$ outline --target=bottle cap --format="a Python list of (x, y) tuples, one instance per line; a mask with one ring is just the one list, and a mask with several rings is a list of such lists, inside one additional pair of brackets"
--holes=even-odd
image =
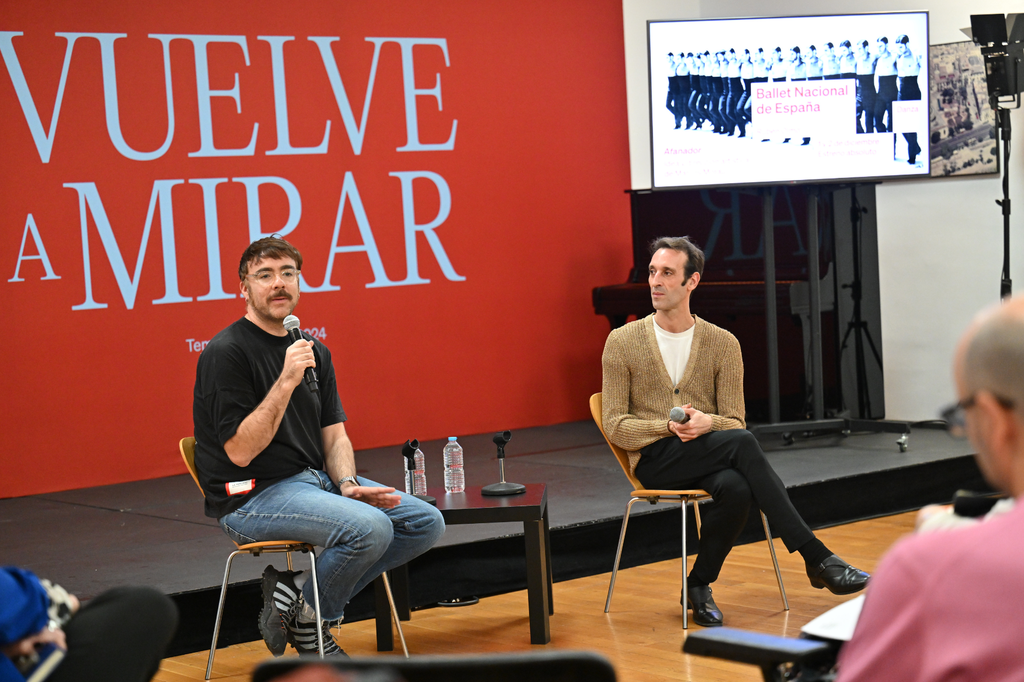
[(457, 440), (457, 437), (455, 436), (451, 436), (447, 438), (449, 442), (453, 442)]

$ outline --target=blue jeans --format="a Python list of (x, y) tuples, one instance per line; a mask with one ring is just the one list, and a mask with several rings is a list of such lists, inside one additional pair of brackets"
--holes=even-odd
[[(264, 490), (237, 510), (218, 519), (221, 527), (235, 542), (242, 543), (273, 540), (296, 540), (322, 547), (316, 562), (322, 618), (330, 620), (340, 619), (350, 598), (385, 571), (402, 565), (428, 550), (444, 533), (445, 526), (442, 516), (436, 508), (409, 495), (396, 491), (401, 497), (401, 504), (391, 509), (377, 508), (363, 502), (342, 496), (325, 471), (307, 469)], [(307, 603), (313, 605), (312, 581), (308, 580), (302, 589)], [(359, 485), (383, 487), (378, 483), (358, 476)]]

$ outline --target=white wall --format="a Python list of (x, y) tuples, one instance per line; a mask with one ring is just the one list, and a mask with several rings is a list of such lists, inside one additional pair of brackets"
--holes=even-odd
[[(958, 338), (971, 317), (981, 308), (998, 300), (1002, 252), (1002, 214), (994, 201), (1002, 196), (1001, 178), (988, 176), (984, 179), (946, 179), (885, 182), (877, 190), (883, 352), (887, 419), (917, 420), (936, 418), (939, 408), (955, 399), (949, 364)], [(970, 25), (970, 14), (1024, 12), (1022, 0), (976, 0), (969, 5), (951, 0), (933, 0), (929, 3), (868, 0), (836, 0), (825, 5), (814, 0), (709, 0), (703, 1), (623, 0), (625, 48), (632, 188), (650, 188), (649, 120), (646, 49), (646, 20), (708, 17), (775, 16), (854, 12), (929, 10), (931, 44), (966, 40), (960, 29)], [(1010, 115), (1013, 130), (1010, 168), (1011, 224), (1011, 274), (1017, 294), (1024, 291), (1024, 112), (1017, 110)]]

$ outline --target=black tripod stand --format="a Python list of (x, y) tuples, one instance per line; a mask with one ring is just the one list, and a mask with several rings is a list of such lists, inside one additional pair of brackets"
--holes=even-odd
[(868, 212), (857, 200), (857, 185), (850, 185), (851, 204), (850, 211), (853, 267), (853, 280), (848, 284), (841, 284), (842, 288), (850, 290), (853, 306), (853, 312), (840, 345), (840, 353), (846, 351), (852, 335), (854, 344), (855, 362), (855, 370), (858, 404), (858, 415), (862, 417), (872, 415), (871, 398), (868, 388), (867, 369), (864, 346), (866, 342), (878, 367), (882, 365), (881, 356), (874, 342), (867, 324), (862, 315), (863, 284), (862, 279), (862, 216)]
[[(902, 434), (896, 442), (901, 453), (908, 449), (910, 427), (908, 422), (866, 419), (839, 418), (829, 419), (824, 416), (824, 387), (821, 340), (821, 312), (819, 266), (818, 211), (820, 188), (812, 187), (808, 193), (807, 222), (808, 277), (810, 312), (810, 344), (812, 391), (812, 419), (782, 423), (779, 416), (778, 349), (775, 293), (774, 226), (772, 190), (762, 194), (765, 254), (765, 273), (770, 423), (753, 426), (748, 429), (756, 435), (780, 434), (786, 444), (794, 443), (794, 433), (840, 432), (845, 436), (853, 432), (894, 433)], [(859, 353), (858, 380), (866, 378), (866, 368), (863, 364), (863, 353)], [(866, 327), (856, 326), (855, 344), (862, 344), (861, 333), (867, 331)], [(868, 341), (881, 365), (879, 353), (868, 335)], [(859, 309), (853, 321), (859, 319)]]

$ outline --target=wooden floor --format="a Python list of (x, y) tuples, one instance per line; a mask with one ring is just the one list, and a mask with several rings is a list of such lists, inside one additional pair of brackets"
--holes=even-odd
[[(723, 681), (761, 680), (760, 672), (755, 667), (681, 654), (684, 632), (678, 600), (682, 570), (678, 559), (620, 571), (610, 614), (603, 611), (610, 573), (554, 584), (555, 613), (551, 618), (551, 643), (544, 647), (530, 645), (526, 592), (522, 591), (482, 599), (478, 605), (416, 611), (403, 628), (411, 654), (447, 654), (534, 651), (546, 649), (594, 650), (609, 658), (622, 682)], [(784, 612), (765, 541), (733, 549), (713, 590), (728, 626), (786, 636), (797, 636), (803, 624), (847, 599), (809, 586), (799, 554), (788, 555), (781, 541), (775, 540), (791, 610)], [(896, 540), (913, 529), (913, 512), (817, 531), (817, 536), (831, 549), (852, 564), (871, 572), (886, 549)], [(236, 682), (248, 681), (252, 669), (269, 655), (262, 640), (218, 650), (212, 679)], [(204, 679), (208, 651), (166, 659), (155, 679), (161, 682), (180, 682)], [(376, 652), (373, 620), (342, 625), (336, 632), (341, 646), (352, 656), (393, 656)], [(691, 631), (701, 630), (690, 622)]]

